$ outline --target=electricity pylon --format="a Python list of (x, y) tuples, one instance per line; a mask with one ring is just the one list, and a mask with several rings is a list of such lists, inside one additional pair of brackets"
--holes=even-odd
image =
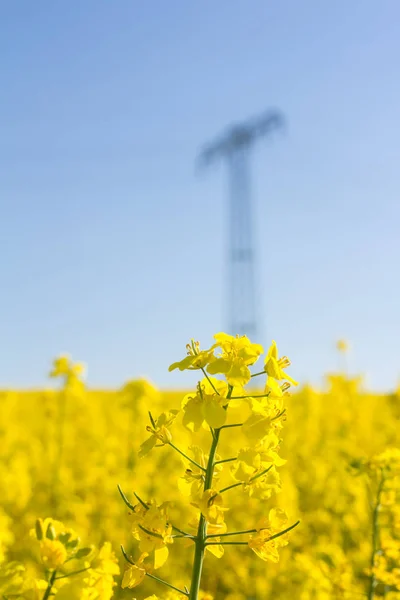
[(225, 134), (204, 148), (200, 155), (200, 164), (206, 166), (219, 159), (224, 159), (228, 165), (229, 179), (229, 205), (228, 272), (228, 326), (231, 334), (247, 335), (257, 340), (259, 332), (259, 320), (257, 314), (255, 268), (255, 258), (253, 232), (253, 221), (249, 165), (252, 147), (255, 141), (270, 134), (283, 126), (283, 116), (277, 111), (270, 111), (246, 123), (230, 127)]

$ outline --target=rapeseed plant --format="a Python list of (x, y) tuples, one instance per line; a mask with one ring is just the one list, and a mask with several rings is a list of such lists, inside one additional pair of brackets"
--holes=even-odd
[[(286, 462), (279, 457), (280, 432), (287, 413), (282, 403), (291, 385), (298, 385), (284, 370), (291, 364), (287, 357), (279, 358), (277, 344), (273, 342), (266, 355), (263, 368), (260, 372), (252, 374), (250, 369), (264, 352), (262, 346), (251, 342), (246, 336), (235, 337), (219, 332), (211, 349), (201, 350), (198, 342), (193, 341), (187, 345), (187, 357), (171, 365), (170, 369), (200, 371), (203, 377), (197, 384), (195, 392), (184, 396), (181, 406), (183, 412), (182, 425), (193, 434), (204, 428), (209, 430), (209, 450), (193, 445), (184, 451), (173, 442), (172, 427), (179, 413), (176, 409), (165, 412), (155, 419), (150, 410), (147, 431), (152, 435), (141, 445), (139, 456), (144, 457), (155, 447), (170, 446), (186, 460), (186, 469), (180, 480), (179, 489), (184, 488), (197, 512), (197, 518), (187, 526), (174, 524), (170, 519), (168, 503), (157, 505), (154, 500), (144, 500), (134, 491), (137, 504), (131, 504), (120, 487), (120, 495), (130, 511), (129, 515), (133, 537), (139, 542), (139, 557), (134, 560), (121, 548), (127, 564), (122, 583), (122, 588), (133, 588), (143, 582), (146, 576), (166, 586), (175, 593), (197, 600), (200, 596), (203, 566), (206, 550), (220, 558), (228, 546), (246, 546), (264, 561), (278, 562), (280, 548), (288, 544), (288, 534), (300, 521), (289, 525), (286, 513), (281, 508), (273, 508), (248, 529), (229, 532), (225, 517), (230, 508), (226, 502), (227, 492), (239, 488), (245, 494), (263, 500), (268, 499), (280, 489), (281, 483), (277, 468)], [(194, 554), (190, 587), (179, 588), (155, 575), (155, 571), (164, 565), (169, 555), (169, 547), (177, 541), (194, 544)], [(221, 437), (235, 429), (241, 430), (247, 442), (247, 446), (235, 448), (235, 456), (223, 458), (217, 453)], [(231, 405), (246, 404), (249, 414), (242, 422), (230, 422)], [(256, 374), (265, 376), (264, 393), (258, 394), (247, 391), (245, 387)], [(222, 488), (218, 483), (222, 469), (229, 469), (235, 482)], [(218, 379), (213, 375), (220, 375), (225, 379)]]

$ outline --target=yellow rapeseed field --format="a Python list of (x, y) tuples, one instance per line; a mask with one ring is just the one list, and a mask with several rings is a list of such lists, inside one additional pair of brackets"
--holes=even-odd
[[(106, 600), (110, 598), (217, 600), (304, 600), (400, 598), (400, 394), (371, 394), (363, 388), (362, 380), (339, 373), (327, 376), (324, 392), (294, 381), (287, 372), (290, 362), (286, 356), (280, 357), (275, 343), (265, 350), (247, 339), (217, 334), (211, 347), (202, 348), (193, 341), (169, 369), (192, 370), (193, 390), (162, 393), (145, 380), (130, 381), (114, 392), (85, 389), (82, 368), (65, 356), (55, 360), (50, 376), (59, 387), (29, 392), (5, 390), (0, 395), (0, 599)], [(346, 343), (339, 343), (339, 352), (346, 352)]]

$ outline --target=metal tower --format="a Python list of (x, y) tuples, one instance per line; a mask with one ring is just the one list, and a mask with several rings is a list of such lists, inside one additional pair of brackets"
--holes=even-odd
[(206, 166), (218, 159), (225, 159), (228, 165), (229, 177), (229, 211), (228, 274), (228, 302), (229, 328), (231, 334), (247, 335), (256, 341), (259, 334), (256, 301), (256, 292), (253, 231), (253, 219), (251, 199), (249, 161), (251, 148), (258, 138), (266, 136), (283, 125), (283, 118), (278, 111), (270, 111), (241, 125), (236, 125), (229, 128), (226, 134), (204, 148), (200, 155), (200, 164)]

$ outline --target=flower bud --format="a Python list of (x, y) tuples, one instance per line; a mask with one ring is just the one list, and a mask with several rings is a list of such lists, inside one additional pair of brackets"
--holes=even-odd
[(67, 544), (71, 536), (71, 533), (69, 532), (65, 532), (59, 535), (59, 540), (65, 545)]
[(80, 538), (79, 537), (74, 539), (70, 541), (69, 541), (65, 544), (68, 549), (74, 549), (78, 546), (80, 542)]
[(87, 556), (92, 552), (92, 548), (90, 547), (83, 547), (85, 548), (80, 548), (75, 555), (75, 558), (79, 559)]

